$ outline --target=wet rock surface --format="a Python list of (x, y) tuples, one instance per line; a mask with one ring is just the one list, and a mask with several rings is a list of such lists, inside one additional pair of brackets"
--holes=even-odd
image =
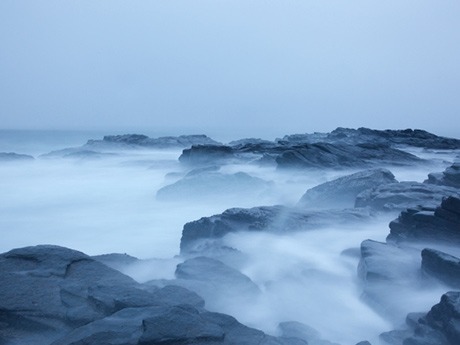
[(452, 255), (443, 252), (438, 250), (426, 248), (427, 249), (422, 250), (422, 270), (425, 274), (438, 280), (445, 284), (446, 284), (453, 288), (460, 289), (460, 259)]
[(460, 188), (460, 163), (457, 162), (445, 169), (445, 171), (441, 173), (432, 173), (428, 175), (428, 179), (423, 183), (442, 185), (451, 187)]

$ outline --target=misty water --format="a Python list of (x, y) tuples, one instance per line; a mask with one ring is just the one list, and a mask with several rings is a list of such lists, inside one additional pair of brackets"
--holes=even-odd
[[(9, 140), (3, 135), (0, 150), (34, 155), (36, 159), (29, 162), (5, 162), (0, 165), (0, 227), (2, 235), (0, 251), (5, 252), (14, 248), (39, 244), (55, 244), (75, 249), (91, 255), (109, 253), (125, 253), (143, 259), (158, 259), (125, 269), (125, 273), (142, 282), (154, 279), (172, 279), (176, 265), (185, 259), (179, 256), (179, 246), (183, 224), (200, 218), (220, 213), (229, 208), (280, 204), (293, 206), (308, 188), (355, 171), (278, 171), (275, 167), (237, 164), (223, 167), (221, 173), (244, 172), (271, 182), (265, 191), (256, 195), (235, 195), (209, 192), (205, 196), (189, 195), (170, 201), (157, 200), (156, 194), (159, 189), (176, 181), (188, 171), (177, 161), (182, 150), (138, 150), (115, 152), (113, 156), (97, 159), (40, 158), (39, 154), (85, 142), (82, 137), (90, 134), (81, 132), (70, 140), (68, 136), (57, 133), (45, 135), (50, 140), (18, 140), (17, 135), (29, 135), (16, 133), (15, 140)], [(263, 293), (249, 302), (244, 296), (237, 296), (230, 302), (218, 299), (206, 307), (211, 310), (230, 314), (245, 324), (276, 335), (278, 322), (295, 320), (309, 325), (318, 330), (325, 339), (343, 344), (353, 344), (364, 339), (375, 341), (380, 333), (400, 326), (408, 312), (427, 310), (438, 301), (446, 287), (437, 285), (421, 289), (411, 288), (411, 282), (399, 288), (397, 314), (386, 314), (377, 310), (361, 298), (362, 290), (357, 274), (360, 243), (366, 239), (384, 241), (389, 232), (388, 224), (398, 213), (380, 215), (371, 222), (281, 235), (253, 233), (236, 233), (225, 236), (222, 243), (242, 251), (245, 259), (232, 265), (251, 278)], [(431, 165), (390, 169), (399, 181), (423, 181), (431, 171), (441, 171), (455, 160), (455, 153), (412, 150), (418, 156), (431, 159)], [(392, 293), (392, 287), (388, 287), (388, 294)]]

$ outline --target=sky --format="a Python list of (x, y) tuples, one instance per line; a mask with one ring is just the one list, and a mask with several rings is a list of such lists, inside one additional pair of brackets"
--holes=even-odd
[(150, 132), (157, 129), (171, 134), (192, 133), (226, 133), (237, 138), (245, 136), (273, 137), (285, 134), (332, 130), (337, 127), (406, 128), (421, 128), (443, 135), (460, 137), (460, 63), (460, 2), (456, 0), (431, 1), (419, 0), (348, 0), (263, 0), (124, 0), (1, 0), (0, 5), (0, 128), (19, 129), (82, 129)]

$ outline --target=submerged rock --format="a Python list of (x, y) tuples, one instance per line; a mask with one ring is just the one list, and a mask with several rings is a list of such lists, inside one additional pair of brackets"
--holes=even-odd
[(389, 170), (383, 169), (373, 169), (359, 172), (349, 175), (321, 184), (308, 190), (302, 197), (298, 203), (298, 206), (309, 207), (329, 208), (350, 207), (354, 207), (356, 196), (365, 190), (386, 184), (397, 182), (394, 176)]

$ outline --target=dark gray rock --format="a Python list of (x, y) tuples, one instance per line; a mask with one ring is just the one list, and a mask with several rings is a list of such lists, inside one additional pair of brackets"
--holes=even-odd
[(456, 162), (451, 166), (445, 169), (445, 171), (441, 173), (432, 173), (428, 175), (428, 179), (423, 183), (442, 185), (456, 188), (460, 188), (460, 163)]
[(138, 258), (129, 255), (125, 253), (124, 254), (120, 253), (112, 253), (108, 254), (104, 254), (102, 255), (91, 256), (91, 258), (117, 270), (127, 265), (131, 265), (140, 261)]
[(421, 255), (422, 253), (422, 271), (427, 275), (433, 277), (446, 284), (454, 288), (460, 289), (460, 259), (456, 257), (440, 251), (432, 249), (423, 249)]
[(444, 199), (438, 207), (434, 208), (412, 208), (401, 212), (398, 218), (390, 223), (390, 234), (387, 238), (387, 241), (399, 242), (408, 241), (423, 241), (445, 242), (451, 244), (460, 243), (460, 198), (451, 196)]
[(268, 182), (256, 177), (254, 177), (242, 172), (231, 174), (224, 174), (219, 172), (209, 171), (202, 171), (204, 172), (189, 174), (183, 178), (172, 184), (159, 189), (156, 196), (158, 200), (167, 201), (202, 200), (211, 197), (215, 200), (215, 198), (225, 198), (225, 199), (237, 197), (256, 197), (268, 190), (271, 184)]
[(191, 306), (183, 305), (171, 307), (161, 306), (157, 307), (135, 308), (127, 308), (105, 318), (81, 327), (59, 340), (55, 341), (52, 345), (90, 344), (95, 345), (110, 345), (114, 344), (133, 345), (165, 345), (204, 344), (215, 345), (219, 344), (232, 345), (251, 345), (255, 344), (266, 345), (290, 345), (301, 344), (297, 342), (289, 342), (266, 335), (262, 332), (245, 326), (232, 317), (222, 314), (201, 311)]
[(73, 328), (104, 317), (124, 308), (162, 304), (152, 294), (141, 289), (139, 284), (132, 279), (115, 270), (110, 268), (80, 252), (57, 246), (44, 245), (17, 249), (0, 255), (0, 297), (0, 309), (2, 313), (2, 321), (7, 327), (0, 327), (0, 337), (9, 338), (12, 344), (18, 343), (25, 344), (32, 342), (35, 336), (45, 335), (51, 339)]
[(432, 185), (415, 182), (407, 181), (403, 182), (386, 184), (364, 191), (357, 196), (355, 204), (356, 207), (370, 207), (375, 210), (382, 211), (400, 211), (408, 208), (412, 208), (417, 206), (430, 207), (435, 207), (441, 203), (442, 199), (448, 196), (460, 196), (459, 190), (451, 187)]
[(308, 190), (299, 201), (298, 206), (326, 208), (345, 208), (354, 206), (357, 195), (366, 190), (385, 184), (397, 182), (394, 176), (389, 170), (383, 169), (373, 169), (371, 170), (361, 171), (350, 175), (344, 176), (334, 180), (319, 185)]
[(318, 331), (311, 327), (302, 323), (295, 321), (289, 321), (287, 322), (281, 322), (278, 326), (283, 338), (288, 339), (299, 339), (304, 341), (310, 345), (339, 345), (339, 344), (328, 341), (321, 338), (321, 335)]
[(253, 231), (282, 233), (314, 229), (334, 225), (344, 225), (371, 219), (372, 215), (367, 209), (355, 209), (312, 211), (297, 208), (293, 208), (282, 206), (263, 206), (248, 209), (238, 208), (229, 209), (221, 214), (208, 217), (204, 217), (196, 221), (185, 224), (182, 232), (181, 245), (181, 253), (184, 254), (194, 252), (200, 252), (200, 246), (206, 246), (206, 240), (219, 239), (229, 233), (244, 231)]
[(229, 142), (228, 145), (234, 147), (243, 147), (247, 145), (258, 145), (265, 144), (272, 145), (275, 143), (271, 141), (258, 138), (244, 138), (246, 139), (241, 139)]
[(222, 164), (230, 160), (235, 158), (235, 150), (231, 147), (222, 145), (218, 146), (214, 145), (194, 145), (188, 149), (184, 149), (179, 159), (182, 164), (194, 166), (199, 165), (209, 165)]
[(385, 144), (364, 143), (355, 145), (322, 143), (316, 143), (314, 144), (305, 144), (291, 147), (278, 156), (276, 160), (279, 168), (295, 168), (299, 169), (312, 168), (331, 168), (335, 169), (352, 168), (362, 168), (375, 166), (376, 164), (393, 166), (402, 165), (412, 165), (424, 161), (409, 153), (391, 147)]
[(406, 320), (408, 329), (402, 330), (392, 331), (381, 334), (380, 338), (390, 344), (399, 345), (460, 345), (460, 293), (459, 291), (445, 293), (441, 298), (440, 303), (434, 305), (428, 313), (424, 313), (409, 314)]
[(356, 344), (354, 345), (373, 345), (368, 341), (361, 341)]
[(253, 283), (249, 277), (217, 260), (206, 257), (196, 257), (185, 261), (185, 262), (178, 265), (175, 274), (178, 279), (206, 282), (216, 287), (219, 285), (221, 290), (231, 288), (239, 294), (249, 294), (254, 295), (260, 292), (259, 288)]
[(14, 152), (0, 152), (0, 162), (11, 162), (26, 161), (30, 161), (34, 160), (34, 157), (29, 155), (13, 153)]

